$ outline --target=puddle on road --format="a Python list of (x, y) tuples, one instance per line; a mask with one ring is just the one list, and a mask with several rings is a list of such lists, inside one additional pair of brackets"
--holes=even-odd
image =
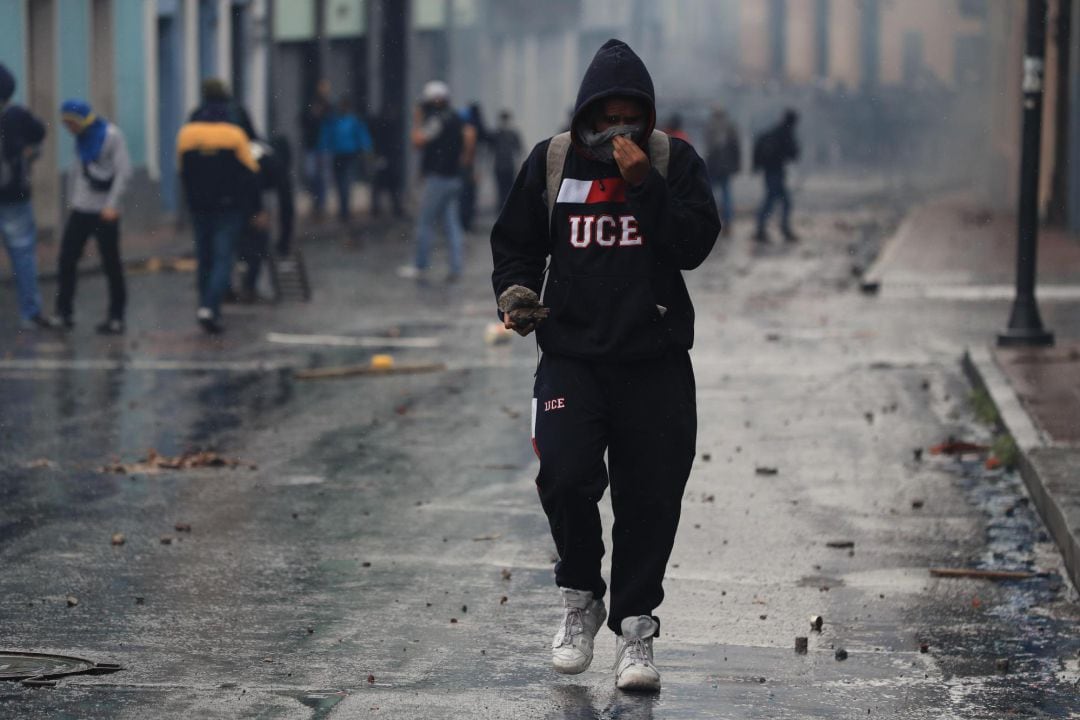
[(314, 710), (311, 720), (321, 720), (329, 716), (332, 709), (349, 695), (344, 691), (327, 690), (303, 693), (283, 693), (283, 697), (289, 697), (298, 701), (303, 705)]
[[(952, 593), (957, 601), (951, 618), (938, 618), (925, 634), (958, 707), (968, 705), (1008, 715), (1021, 711), (1026, 715), (1035, 710), (1057, 717), (1078, 709), (1076, 676), (1063, 671), (1077, 654), (1080, 644), (1075, 629), (1077, 609), (1067, 601), (1067, 584), (1055, 570), (1021, 581), (1004, 582), (936, 580), (940, 594)], [(1037, 566), (1039, 545), (1049, 541), (1045, 528), (1031, 504), (1017, 472), (1008, 470), (987, 470), (981, 458), (951, 460), (945, 467), (960, 478), (961, 487), (972, 504), (986, 516), (986, 540), (981, 556), (970, 558), (967, 564), (979, 569), (1043, 570)], [(1008, 672), (1002, 672), (997, 666), (998, 659), (1008, 659)]]

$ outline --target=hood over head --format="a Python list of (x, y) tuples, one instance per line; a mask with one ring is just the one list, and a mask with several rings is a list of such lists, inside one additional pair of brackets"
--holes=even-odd
[(579, 129), (591, 120), (590, 112), (596, 102), (611, 97), (628, 97), (637, 99), (645, 103), (647, 119), (643, 137), (635, 139), (641, 144), (652, 132), (656, 124), (655, 93), (651, 77), (643, 62), (625, 42), (611, 38), (600, 47), (584, 74), (575, 105), (571, 126), (574, 145), (580, 148), (584, 145)]

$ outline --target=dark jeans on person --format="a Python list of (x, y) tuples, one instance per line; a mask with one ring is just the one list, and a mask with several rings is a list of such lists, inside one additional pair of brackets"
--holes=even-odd
[(270, 233), (266, 230), (253, 227), (248, 227), (241, 232), (240, 241), (237, 247), (237, 259), (245, 265), (245, 270), (242, 281), (242, 290), (250, 296), (254, 296), (257, 288), (258, 279), (263, 262), (270, 260)]
[(787, 189), (784, 170), (765, 170), (764, 175), (764, 186), (765, 194), (762, 205), (758, 213), (757, 226), (757, 231), (760, 236), (764, 233), (766, 224), (772, 212), (774, 203), (779, 202), (781, 206), (781, 228), (785, 235), (791, 234), (790, 221), (791, 204), (789, 194)]
[(733, 199), (730, 176), (713, 177), (713, 184), (714, 196), (718, 196), (720, 215), (723, 231), (730, 232), (734, 214)]
[(609, 626), (618, 635), (623, 618), (653, 614), (663, 598), (662, 582), (679, 523), (682, 498), (694, 458), (697, 426), (695, 381), (688, 352), (678, 350), (658, 359), (619, 363), (584, 360), (544, 353), (537, 373), (534, 395), (534, 443), (541, 462), (536, 484), (559, 555), (555, 570), (557, 586), (591, 591), (602, 598), (607, 587), (600, 573), (604, 549), (598, 504), (610, 482), (614, 515)]
[(339, 217), (342, 222), (348, 222), (350, 215), (350, 197), (352, 185), (355, 177), (355, 171), (356, 159), (354, 155), (349, 154), (333, 155), (333, 175), (339, 201)]
[(56, 303), (56, 313), (63, 318), (72, 318), (77, 278), (77, 268), (87, 241), (91, 235), (95, 237), (104, 273), (107, 277), (109, 296), (108, 319), (123, 321), (126, 307), (126, 287), (119, 246), (119, 221), (109, 222), (103, 221), (98, 213), (71, 211), (62, 238), (58, 266), (59, 284)]
[(234, 248), (244, 227), (245, 214), (237, 210), (225, 210), (209, 212), (192, 212), (192, 219), (196, 248), (199, 307), (210, 309), (215, 319), (219, 319), (222, 299), (229, 287), (234, 259)]

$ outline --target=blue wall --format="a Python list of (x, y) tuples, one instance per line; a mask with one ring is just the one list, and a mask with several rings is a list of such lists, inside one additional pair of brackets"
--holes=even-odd
[(114, 0), (113, 10), (116, 84), (116, 116), (114, 120), (124, 131), (133, 164), (137, 166), (145, 165), (147, 161), (146, 112), (146, 64), (144, 37), (144, 0)]
[(25, 98), (24, 88), (25, 76), (25, 59), (26, 47), (24, 35), (25, 21), (22, 0), (0, 0), (0, 63), (4, 64), (15, 76), (17, 83), (15, 100), (22, 103)]
[[(64, 0), (56, 3), (58, 15), (57, 54), (57, 97), (61, 103), (70, 98), (89, 99), (90, 91), (89, 69), (90, 65), (90, 0)], [(59, 107), (47, 110), (54, 115), (48, 119), (50, 126), (58, 128), (58, 159), (61, 167), (65, 168), (71, 163), (74, 153), (74, 140), (65, 130), (60, 131), (59, 118)]]

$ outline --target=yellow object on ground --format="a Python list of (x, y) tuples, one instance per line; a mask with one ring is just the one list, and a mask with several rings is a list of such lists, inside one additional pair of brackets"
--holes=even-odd
[(394, 360), (392, 356), (387, 354), (375, 354), (371, 360), (371, 367), (374, 369), (388, 369), (394, 367)]

